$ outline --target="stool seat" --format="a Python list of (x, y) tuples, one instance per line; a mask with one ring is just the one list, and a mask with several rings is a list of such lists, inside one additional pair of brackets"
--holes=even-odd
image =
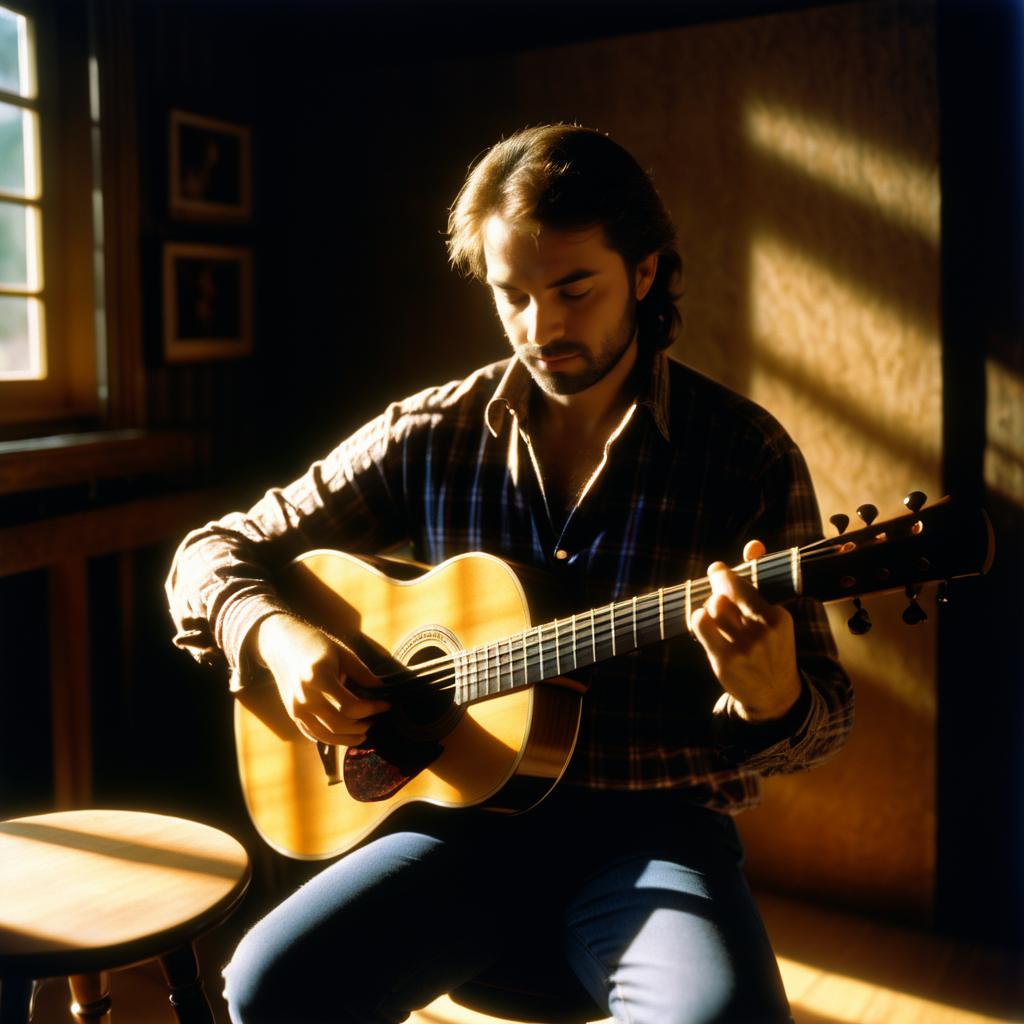
[[(8, 999), (14, 980), (61, 976), (90, 976), (160, 957), (174, 994), (176, 981), (171, 975), (197, 975), (183, 984), (199, 985), (192, 942), (225, 919), (242, 898), (252, 873), (247, 852), (235, 839), (212, 827), (180, 818), (135, 811), (90, 809), (43, 814), (0, 822), (0, 978), (4, 979), (2, 1020), (16, 1019)], [(105, 1010), (79, 1019), (104, 1019)], [(110, 1003), (108, 992), (92, 1001)], [(100, 989), (86, 985), (92, 995)]]

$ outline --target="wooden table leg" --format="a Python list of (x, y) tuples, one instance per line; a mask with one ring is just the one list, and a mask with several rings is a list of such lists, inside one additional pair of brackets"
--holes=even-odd
[(27, 1024), (30, 1018), (30, 1008), (34, 987), (33, 980), (14, 976), (10, 976), (0, 979), (0, 1024)]
[(110, 1024), (112, 999), (110, 989), (110, 974), (106, 971), (68, 976), (68, 981), (72, 996), (71, 1013), (75, 1020), (81, 1024)]
[(49, 586), (51, 675), (51, 706), (55, 803), (58, 808), (66, 809), (89, 806), (92, 780), (89, 626), (89, 598), (87, 565), (85, 557), (70, 557), (49, 567)]
[(170, 990), (170, 1001), (180, 1024), (215, 1024), (214, 1016), (203, 986), (194, 946), (189, 945), (162, 956), (159, 961)]

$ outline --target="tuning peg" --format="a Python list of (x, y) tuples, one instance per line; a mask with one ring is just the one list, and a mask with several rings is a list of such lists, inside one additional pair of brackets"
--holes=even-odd
[(911, 626), (919, 624), (927, 620), (927, 614), (913, 598), (903, 612), (902, 617), (904, 623)]
[(878, 511), (877, 507), (871, 504), (863, 504), (857, 508), (856, 513), (868, 527), (871, 525), (878, 515)]
[(867, 610), (862, 607), (861, 602), (859, 598), (855, 598), (853, 602), (855, 610), (854, 614), (848, 619), (848, 627), (853, 635), (863, 635), (870, 631), (872, 624)]
[(829, 521), (835, 528), (838, 534), (842, 536), (849, 524), (849, 518), (846, 514), (838, 513), (829, 517)]
[(920, 588), (908, 584), (904, 591), (909, 600), (908, 606), (904, 610), (902, 614), (903, 621), (908, 625), (916, 625), (925, 621), (928, 617), (926, 613), (917, 602), (916, 598)]
[(920, 491), (911, 491), (903, 498), (903, 503), (913, 514), (917, 514), (927, 501), (927, 495)]
[(948, 581), (944, 581), (939, 584), (937, 591), (937, 602), (939, 605), (948, 606), (950, 603), (950, 586)]

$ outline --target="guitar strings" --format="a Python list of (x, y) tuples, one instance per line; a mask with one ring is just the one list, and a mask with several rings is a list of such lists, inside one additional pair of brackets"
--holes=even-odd
[[(492, 645), (498, 661), (498, 682), (502, 676), (501, 663), (505, 646), (512, 649), (506, 663), (510, 680), (518, 673), (528, 676), (530, 669), (547, 661), (560, 662), (565, 637), (552, 635), (547, 642), (555, 642), (558, 655), (544, 656), (544, 629), (554, 633), (564, 627), (569, 630), (582, 624), (591, 646), (604, 645), (614, 633), (616, 637), (645, 629), (661, 619), (665, 608), (677, 613), (685, 608), (687, 583), (662, 588), (658, 611), (646, 607), (636, 616), (630, 613), (630, 598), (594, 609), (592, 628), (586, 629), (592, 617), (586, 612), (545, 623), (480, 646), (446, 655), (381, 676), (387, 690), (394, 692), (422, 685), (441, 691), (457, 688), (461, 669), (463, 676), (474, 673), (473, 683), (478, 683), (480, 668), (487, 677)], [(839, 552), (843, 543), (831, 538), (823, 538), (799, 550), (800, 563), (817, 561)], [(789, 576), (789, 551), (784, 551), (758, 559), (759, 575), (763, 581), (772, 575)], [(709, 578), (689, 581), (691, 603), (700, 606), (712, 590)], [(748, 580), (752, 575), (749, 562), (732, 570)], [(636, 598), (648, 607), (659, 592), (654, 592)], [(612, 606), (624, 608), (624, 619), (615, 623)], [(574, 645), (568, 641), (569, 654)], [(631, 651), (642, 644), (631, 645)], [(765, 567), (764, 562), (776, 563)]]
[[(577, 665), (569, 666), (574, 644), (567, 633), (555, 639), (553, 623), (546, 624), (485, 645), (442, 657), (381, 678), (386, 679), (398, 677), (402, 680), (387, 687), (393, 692), (419, 686), (426, 686), (439, 691), (457, 688), (460, 682), (470, 685), (490, 684), (490, 667), (496, 658), (494, 681), (500, 683), (505, 677), (515, 682), (517, 676), (524, 676), (522, 685), (529, 685), (529, 671), (548, 663), (557, 673), (565, 660), (565, 671), (572, 671)], [(577, 631), (575, 647), (587, 651), (583, 663), (584, 667), (608, 655), (602, 650), (599, 659), (591, 659), (588, 649), (605, 647), (612, 636), (627, 638), (634, 632), (633, 616), (613, 623), (606, 605), (590, 629), (589, 615), (576, 624), (584, 627)], [(647, 610), (636, 615), (635, 632), (639, 635), (662, 621), (661, 611)], [(685, 611), (685, 598), (675, 594), (663, 602), (666, 611), (681, 614)], [(630, 651), (660, 638), (650, 637), (635, 644), (628, 642)], [(540, 629), (547, 629), (551, 635), (543, 636)], [(571, 619), (565, 619), (566, 626), (571, 629)]]
[[(397, 678), (402, 681), (400, 685), (413, 679), (426, 679), (433, 672), (471, 667), (473, 658), (481, 663), (493, 657), (510, 659), (517, 665), (522, 659), (524, 645), (537, 653), (544, 644), (553, 644), (556, 621), (552, 620), (488, 643), (414, 665), (380, 676), (381, 681)], [(625, 636), (633, 632), (633, 618), (631, 614), (612, 623), (611, 605), (604, 605), (594, 610), (593, 629), (589, 613), (579, 613), (575, 618), (577, 647), (605, 643), (613, 634)], [(662, 619), (661, 610), (644, 607), (636, 616), (636, 629), (638, 633)], [(557, 620), (559, 653), (566, 647), (571, 650), (572, 642), (569, 637), (573, 626), (573, 616)], [(662, 605), (666, 611), (681, 612), (685, 609), (685, 595), (672, 593), (665, 589)], [(704, 596), (695, 585), (691, 590), (691, 598), (702, 600)], [(651, 595), (641, 599), (649, 603), (654, 599)], [(544, 636), (541, 631), (549, 632), (551, 636)], [(451, 674), (446, 679), (455, 678)]]
[[(567, 663), (573, 650), (573, 641), (568, 638), (574, 622), (569, 618), (557, 620), (558, 630), (566, 629), (555, 640), (555, 622), (549, 622), (489, 643), (448, 655), (382, 676), (382, 680), (397, 679), (401, 681), (390, 684), (390, 689), (400, 689), (422, 680), (427, 685), (442, 689), (449, 688), (445, 684), (457, 681), (461, 670), (462, 675), (488, 673), (492, 657), (499, 660), (498, 677), (506, 674), (502, 667), (512, 676), (547, 661), (559, 663), (564, 653)], [(592, 625), (586, 612), (576, 618), (577, 635), (575, 647), (604, 646), (613, 635), (627, 637), (634, 632), (634, 619), (632, 615), (614, 622), (609, 605), (596, 610)], [(635, 632), (645, 631), (662, 620), (662, 609), (655, 610), (645, 607), (635, 616)], [(662, 605), (671, 618), (685, 610), (685, 596), (665, 590)], [(691, 590), (691, 600), (695, 597), (702, 602), (710, 587), (700, 588), (694, 586)], [(558, 658), (555, 657), (553, 644), (557, 646)], [(545, 654), (545, 644), (551, 653)]]

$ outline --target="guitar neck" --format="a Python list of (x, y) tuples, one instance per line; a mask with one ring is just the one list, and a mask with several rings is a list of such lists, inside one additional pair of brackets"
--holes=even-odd
[[(867, 526), (838, 536), (779, 551), (735, 567), (733, 572), (751, 582), (766, 599), (776, 604), (802, 594), (825, 603), (904, 589), (912, 604), (921, 586), (932, 581), (950, 581), (987, 572), (994, 556), (994, 537), (989, 519), (981, 508), (959, 505), (945, 498), (928, 507), (914, 506), (910, 513), (877, 524), (862, 515)], [(427, 662), (404, 666), (382, 678), (384, 688), (365, 689), (365, 696), (394, 696), (422, 691), (424, 686), (453, 692), (456, 704), (467, 704), (515, 691), (692, 631), (692, 615), (711, 595), (711, 582), (707, 576), (547, 622), (481, 646), (455, 651)], [(904, 621), (922, 622), (920, 608)]]
[[(692, 631), (691, 616), (711, 594), (711, 582), (705, 577), (543, 623), (525, 631), (455, 654), (455, 702), (462, 705), (527, 688), (535, 683), (574, 671)], [(801, 553), (796, 547), (737, 566), (734, 571), (751, 582), (767, 599), (777, 603), (801, 593)]]

